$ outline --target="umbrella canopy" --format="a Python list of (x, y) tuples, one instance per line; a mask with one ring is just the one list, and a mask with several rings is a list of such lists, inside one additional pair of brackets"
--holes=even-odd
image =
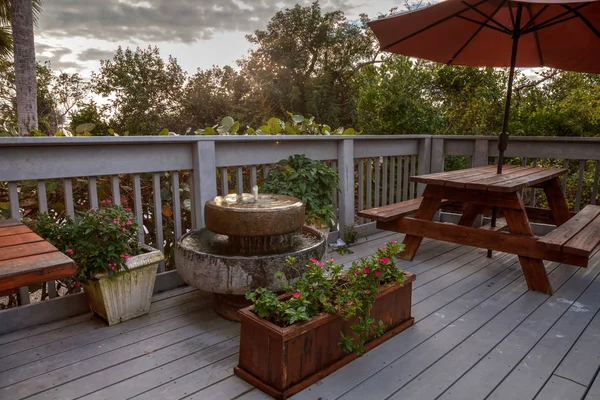
[(518, 38), (518, 49), (514, 65), (518, 67), (548, 67), (580, 72), (600, 73), (600, 1), (530, 0), (521, 1), (503, 0), (447, 0), (425, 8), (372, 21), (369, 25), (377, 37), (382, 50), (448, 64), (475, 66), (510, 67), (514, 40)]

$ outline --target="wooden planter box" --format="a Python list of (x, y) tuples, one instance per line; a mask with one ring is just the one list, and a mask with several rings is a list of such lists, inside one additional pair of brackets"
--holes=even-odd
[[(339, 346), (340, 332), (352, 334), (350, 327), (355, 321), (344, 321), (340, 315), (322, 314), (308, 321), (283, 328), (260, 318), (252, 312), (252, 306), (240, 310), (241, 331), (239, 365), (234, 369), (235, 374), (276, 399), (285, 399), (300, 391), (345, 365), (358, 357), (355, 353), (346, 354)], [(416, 275), (405, 272), (406, 279), (402, 286), (394, 283), (384, 287), (378, 292), (370, 315), (377, 321), (382, 320), (387, 327), (386, 333), (380, 337), (370, 341), (365, 346), (367, 351), (386, 341), (398, 333), (412, 325), (414, 320), (411, 316), (411, 305), (412, 283)]]

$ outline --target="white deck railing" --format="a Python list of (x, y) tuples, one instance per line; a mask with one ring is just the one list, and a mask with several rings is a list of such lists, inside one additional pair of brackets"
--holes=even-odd
[[(218, 194), (247, 191), (266, 175), (271, 165), (294, 154), (304, 154), (310, 158), (324, 161), (338, 170), (340, 177), (340, 192), (331, 196), (337, 207), (338, 227), (332, 234), (334, 239), (348, 227), (354, 226), (362, 234), (374, 230), (374, 224), (356, 217), (356, 211), (417, 197), (421, 189), (407, 180), (412, 175), (443, 171), (445, 163), (453, 156), (462, 156), (462, 166), (480, 166), (495, 162), (498, 153), (494, 137), (412, 135), (387, 135), (383, 136), (260, 136), (148, 137), (0, 138), (0, 197), (8, 197), (10, 218), (22, 218), (24, 210), (36, 209), (42, 212), (54, 209), (53, 198), (60, 193), (65, 212), (72, 216), (78, 211), (98, 206), (99, 198), (109, 193), (115, 203), (121, 203), (122, 197), (128, 199), (137, 218), (147, 229), (140, 231), (140, 240), (169, 252), (172, 244), (187, 230), (203, 226), (203, 204)], [(570, 167), (571, 174), (563, 180), (563, 186), (573, 200), (571, 206), (576, 212), (587, 203), (595, 204), (598, 197), (600, 138), (513, 137), (509, 143), (506, 158), (519, 157), (522, 164), (546, 166), (549, 162)], [(37, 189), (37, 204), (24, 204), (20, 191), (28, 185)], [(526, 197), (528, 202), (535, 206), (536, 198), (535, 192)], [(23, 305), (28, 303), (28, 291), (21, 290)], [(51, 297), (56, 296), (52, 281), (47, 289)]]

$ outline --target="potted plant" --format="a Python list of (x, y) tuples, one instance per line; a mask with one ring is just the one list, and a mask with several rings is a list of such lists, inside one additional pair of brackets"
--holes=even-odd
[(110, 200), (104, 200), (101, 207), (80, 214), (73, 219), (69, 218), (59, 223), (46, 214), (42, 214), (38, 220), (37, 230), (38, 234), (74, 260), (77, 266), (76, 280), (81, 283), (91, 310), (105, 320), (110, 326), (149, 313), (150, 306), (158, 264), (165, 258), (161, 252), (137, 241), (138, 225), (132, 214), (121, 206), (111, 204)]
[(284, 399), (303, 389), (410, 326), (413, 322), (411, 315), (411, 292), (415, 275), (399, 270), (394, 263), (395, 257), (403, 248), (402, 244), (392, 241), (378, 251), (375, 256), (354, 263), (345, 274), (343, 265), (335, 265), (333, 260), (323, 263), (313, 259), (309, 269), (301, 279), (293, 283), (286, 294), (279, 296), (263, 288), (250, 292), (245, 296), (255, 304), (240, 311), (241, 329), (239, 364), (234, 370), (237, 375), (277, 399)]
[(334, 170), (320, 161), (310, 159), (303, 155), (293, 155), (286, 160), (282, 160), (271, 169), (268, 176), (261, 184), (261, 191), (265, 193), (281, 194), (296, 197), (304, 203), (306, 211), (306, 223), (318, 229), (327, 234), (335, 222), (335, 213), (332, 201), (332, 197), (338, 189), (339, 174)]

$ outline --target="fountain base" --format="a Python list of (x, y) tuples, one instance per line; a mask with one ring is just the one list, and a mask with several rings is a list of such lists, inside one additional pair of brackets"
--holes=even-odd
[(215, 293), (213, 295), (213, 308), (216, 313), (222, 317), (228, 320), (236, 322), (240, 322), (240, 318), (238, 314), (238, 310), (249, 306), (253, 303), (246, 299), (244, 295), (235, 295)]

